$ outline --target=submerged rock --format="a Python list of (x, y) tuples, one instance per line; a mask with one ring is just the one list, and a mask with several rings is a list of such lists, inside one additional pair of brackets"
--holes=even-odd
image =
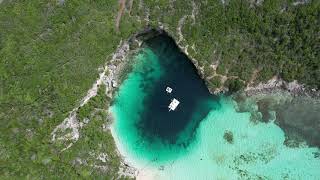
[(228, 143), (233, 144), (234, 138), (233, 137), (233, 133), (232, 132), (227, 130), (227, 132), (226, 130), (223, 137)]

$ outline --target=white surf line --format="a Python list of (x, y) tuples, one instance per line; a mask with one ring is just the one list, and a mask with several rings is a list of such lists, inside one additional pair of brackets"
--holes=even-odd
[[(117, 85), (117, 74), (121, 66), (115, 66), (114, 63), (118, 61), (123, 61), (127, 55), (129, 50), (129, 46), (127, 42), (123, 42), (121, 40), (117, 49), (109, 63), (106, 64), (103, 70), (99, 75), (99, 77), (96, 81), (88, 91), (85, 97), (80, 101), (80, 105), (75, 108), (70, 112), (68, 117), (64, 119), (62, 123), (55, 127), (55, 128), (51, 134), (52, 138), (51, 141), (61, 140), (66, 141), (71, 140), (69, 141), (73, 141), (67, 145), (65, 148), (60, 151), (64, 151), (70, 148), (80, 137), (79, 130), (82, 126), (76, 116), (77, 111), (86, 104), (87, 104), (90, 99), (96, 96), (98, 91), (98, 87), (102, 84), (106, 84), (106, 95), (110, 97), (112, 96), (112, 92)], [(62, 137), (58, 137), (57, 132), (63, 132), (67, 130), (67, 129), (71, 129), (71, 132), (61, 136)]]

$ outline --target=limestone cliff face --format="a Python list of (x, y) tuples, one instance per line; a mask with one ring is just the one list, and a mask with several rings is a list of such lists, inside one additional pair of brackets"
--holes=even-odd
[[(206, 80), (208, 87), (212, 93), (217, 93), (242, 89), (249, 87), (255, 87), (261, 82), (266, 83), (275, 76), (280, 76), (290, 82), (298, 79), (300, 84), (304, 84), (308, 85), (313, 84), (312, 88), (316, 87), (316, 83), (312, 83), (312, 79), (317, 83), (317, 76), (307, 71), (308, 67), (302, 67), (301, 61), (293, 62), (284, 62), (277, 64), (277, 59), (281, 58), (274, 46), (282, 47), (278, 41), (281, 37), (276, 37), (272, 39), (270, 35), (266, 35), (267, 31), (287, 31), (290, 27), (283, 29), (277, 29), (272, 23), (280, 22), (274, 17), (273, 22), (264, 26), (260, 26), (261, 19), (243, 19), (236, 15), (239, 9), (235, 8), (240, 5), (246, 9), (243, 13), (250, 17), (265, 17), (261, 14), (269, 12), (262, 12), (261, 8), (269, 8), (277, 13), (282, 14), (284, 18), (297, 14), (296, 8), (301, 6), (298, 4), (285, 4), (289, 7), (294, 6), (290, 10), (282, 7), (271, 7), (271, 5), (262, 1), (243, 1), (239, 2), (223, 1), (184, 1), (176, 0), (165, 3), (155, 3), (147, 0), (131, 1), (128, 0), (124, 10), (130, 17), (134, 17), (142, 28), (148, 26), (158, 28), (165, 31), (173, 37), (180, 48), (184, 53), (188, 55), (197, 68), (202, 78)], [(286, 54), (287, 59), (294, 59), (304, 54)], [(267, 49), (275, 58), (271, 59), (264, 49)], [(251, 29), (247, 29), (248, 25), (257, 24)], [(306, 77), (312, 76), (311, 81), (300, 77)], [(295, 41), (295, 38), (288, 37), (291, 41)], [(275, 41), (270, 44), (263, 42)], [(308, 7), (313, 5), (306, 2)], [(300, 76), (298, 72), (306, 74)], [(259, 38), (264, 38), (261, 43)], [(290, 50), (283, 50), (284, 53)], [(123, 13), (123, 18), (127, 14)], [(257, 30), (257, 25), (261, 30)], [(290, 43), (286, 47), (290, 47)]]
[[(206, 74), (204, 70), (205, 67), (199, 65), (199, 61), (195, 59), (187, 52), (189, 45), (183, 46), (178, 38), (175, 33), (172, 32), (172, 37), (169, 30), (167, 33), (165, 26), (155, 28), (148, 26), (131, 37), (129, 41), (130, 49), (133, 50), (140, 48), (143, 42), (143, 41), (158, 35), (164, 33), (170, 36), (175, 40), (181, 51), (185, 53), (196, 67), (200, 76), (204, 79), (210, 92), (214, 94), (225, 93), (231, 90), (229, 88), (225, 81), (229, 80), (240, 79), (236, 76), (230, 76), (216, 73), (216, 70), (219, 65), (219, 62), (211, 64), (209, 68), (213, 68), (213, 74)], [(238, 80), (244, 85), (238, 90), (244, 91), (248, 96), (257, 94), (262, 93), (266, 93), (279, 90), (284, 90), (290, 93), (295, 96), (299, 95), (304, 96), (320, 97), (320, 92), (315, 89), (311, 89), (307, 88), (302, 84), (298, 83), (296, 80), (291, 82), (287, 82), (282, 79), (278, 76), (273, 77), (265, 83), (257, 81), (257, 77), (258, 70), (255, 70), (252, 75), (249, 81)], [(219, 77), (220, 81), (220, 86), (211, 86), (212, 81), (215, 77)]]

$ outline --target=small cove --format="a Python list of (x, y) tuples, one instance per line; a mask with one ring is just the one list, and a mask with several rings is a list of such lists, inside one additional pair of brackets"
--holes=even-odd
[[(262, 123), (255, 125), (251, 123), (249, 113), (239, 113), (235, 111), (232, 100), (228, 97), (210, 95), (203, 81), (198, 75), (196, 69), (187, 56), (182, 53), (171, 38), (165, 34), (161, 34), (145, 41), (141, 49), (132, 59), (133, 69), (120, 87), (116, 95), (111, 111), (115, 119), (112, 129), (118, 148), (128, 162), (139, 169), (138, 178), (169, 179), (214, 179), (223, 178), (227, 179), (248, 178), (271, 178), (298, 177), (306, 174), (310, 180), (320, 176), (317, 171), (320, 167), (320, 161), (313, 154), (319, 151), (315, 148), (288, 148), (283, 145), (284, 137), (283, 131), (273, 123)], [(168, 105), (173, 97), (181, 102), (175, 111), (168, 111)], [(223, 138), (226, 131), (233, 133), (233, 142), (229, 143)], [(168, 86), (174, 89), (170, 95), (165, 91)], [(289, 157), (287, 153), (294, 154), (294, 158)]]

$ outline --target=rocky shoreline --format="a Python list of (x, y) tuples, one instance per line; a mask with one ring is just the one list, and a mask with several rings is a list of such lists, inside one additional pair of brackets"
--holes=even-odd
[[(134, 55), (143, 45), (143, 41), (163, 33), (168, 34), (163, 28), (153, 28), (149, 26), (133, 35), (129, 40), (121, 41), (117, 49), (113, 54), (111, 60), (106, 63), (100, 74), (99, 78), (93, 86), (88, 92), (86, 97), (81, 100), (80, 106), (70, 112), (70, 116), (63, 121), (52, 133), (52, 141), (58, 138), (66, 138), (64, 137), (56, 137), (56, 131), (72, 127), (74, 134), (71, 138), (72, 143), (64, 149), (62, 151), (71, 147), (74, 142), (77, 141), (79, 134), (78, 132), (79, 126), (74, 113), (77, 109), (87, 103), (89, 99), (95, 96), (97, 89), (100, 84), (106, 84), (106, 93), (108, 97), (113, 98), (115, 93), (126, 76), (130, 71), (130, 56)], [(237, 103), (239, 112), (251, 112), (253, 117), (253, 118), (268, 119), (279, 119), (280, 117), (276, 117), (281, 107), (291, 102), (296, 97), (307, 97), (317, 99), (320, 97), (320, 91), (315, 89), (309, 89), (295, 81), (289, 83), (276, 76), (265, 83), (260, 83), (255, 86), (248, 86), (240, 91), (242, 95), (238, 96), (239, 93), (231, 94)], [(296, 142), (296, 134), (291, 132), (294, 130), (303, 131), (302, 135), (298, 135), (300, 139), (310, 135), (309, 131), (314, 134), (318, 135), (317, 132), (320, 132), (320, 127), (316, 126), (312, 126), (301, 130), (301, 121), (296, 121), (292, 124), (284, 118), (285, 119), (275, 122), (289, 135), (288, 142), (290, 142), (293, 138)], [(121, 169), (119, 173), (126, 176), (135, 177), (138, 170), (128, 164), (122, 156)], [(203, 68), (199, 67), (197, 61), (188, 55), (187, 49), (178, 43), (177, 44), (183, 53), (184, 52), (189, 58), (197, 69), (200, 76), (206, 83), (209, 83), (203, 72)], [(223, 86), (218, 88), (218, 91), (211, 91), (211, 93), (216, 94), (226, 93), (229, 89)], [(314, 141), (314, 135), (312, 140), (307, 140), (310, 145), (318, 145), (318, 141)], [(249, 102), (257, 105), (254, 107), (244, 108), (240, 106), (246, 106)], [(277, 94), (285, 94), (285, 98), (279, 99)], [(294, 146), (292, 143), (287, 146)], [(282, 114), (282, 119), (285, 115)], [(120, 152), (117, 153), (121, 156)]]
[[(256, 103), (260, 102), (260, 111), (277, 111), (274, 109), (265, 109), (271, 107), (267, 106), (262, 109), (263, 103), (263, 99), (268, 99), (268, 101), (274, 101), (277, 106), (278, 107), (286, 103), (291, 102), (291, 100), (297, 97), (306, 97), (314, 99), (319, 99), (320, 95), (320, 91), (315, 89), (310, 89), (301, 84), (296, 81), (290, 82), (283, 81), (279, 76), (275, 76), (265, 83), (260, 82), (258, 85), (248, 85), (243, 89), (239, 91), (241, 93), (245, 95), (241, 98), (249, 98), (256, 101)], [(148, 39), (163, 33), (168, 34), (163, 28), (157, 28), (147, 27), (131, 37), (128, 42), (129, 49), (137, 50), (142, 47), (144, 41)], [(199, 66), (196, 60), (195, 60), (187, 54), (186, 49), (177, 43), (181, 50), (181, 51), (185, 53), (196, 67), (201, 78), (208, 84), (208, 79), (204, 77), (202, 70)], [(219, 91), (211, 91), (211, 93), (216, 94), (227, 93), (229, 88), (220, 86)], [(121, 54), (115, 55), (121, 57), (123, 62), (125, 56), (126, 58), (125, 51), (117, 51)], [(122, 72), (118, 70), (110, 72), (112, 74), (121, 74)], [(285, 98), (280, 99), (277, 100), (279, 94), (285, 95)], [(257, 115), (258, 110), (254, 113), (257, 118), (263, 118), (262, 115)], [(264, 112), (265, 116), (271, 117), (272, 115), (266, 115), (269, 113)], [(232, 96), (240, 93), (230, 93)], [(117, 79), (113, 79), (113, 81), (117, 82)], [(285, 130), (284, 126), (288, 125), (289, 124), (282, 125)], [(299, 127), (295, 128), (299, 130)], [(117, 77), (116, 75), (112, 77)], [(272, 116), (277, 116), (275, 114)], [(279, 126), (281, 123), (279, 121)]]
[[(283, 80), (278, 76), (274, 76), (273, 78), (269, 80), (265, 83), (260, 82), (259, 84), (254, 86), (247, 83), (245, 88), (243, 90), (247, 96), (251, 96), (262, 93), (264, 94), (273, 93), (279, 91), (288, 91), (291, 95), (296, 96), (307, 96), (316, 98), (320, 98), (320, 91), (316, 89), (311, 89), (302, 84), (298, 83), (296, 80), (291, 82), (287, 82)], [(169, 36), (171, 35), (167, 33), (164, 27), (153, 28), (151, 27), (146, 27), (146, 28), (134, 35), (129, 41), (138, 41), (142, 44), (143, 41), (154, 36), (164, 33)], [(183, 52), (187, 55), (194, 65), (198, 71), (199, 76), (209, 85), (209, 79), (204, 76), (203, 68), (200, 67), (195, 59), (188, 54), (186, 47), (184, 47), (176, 41), (177, 45), (181, 50)], [(228, 87), (223, 86), (213, 90), (209, 89), (212, 94), (219, 94), (228, 92)], [(176, 38), (172, 36), (171, 36), (174, 40)]]
[[(255, 104), (255, 107), (250, 109), (242, 109), (242, 111), (252, 112), (252, 119), (258, 119), (263, 122), (267, 122), (273, 119), (283, 130), (286, 134), (286, 145), (290, 147), (295, 147), (300, 146), (306, 143), (311, 146), (316, 146), (320, 144), (315, 139), (314, 133), (320, 132), (320, 127), (316, 126), (307, 126), (307, 128), (303, 126), (303, 119), (297, 119), (293, 121), (289, 121), (284, 107), (291, 103), (295, 97), (307, 97), (319, 99), (320, 95), (320, 91), (313, 89), (309, 89), (295, 81), (291, 82), (287, 82), (276, 76), (265, 83), (259, 83), (258, 85), (254, 86), (247, 85), (243, 90), (239, 90), (245, 95), (244, 99), (249, 100), (251, 104)], [(121, 83), (121, 77), (125, 77), (128, 72), (124, 70), (125, 65), (129, 62), (129, 56), (138, 50), (143, 46), (143, 41), (163, 33), (168, 34), (163, 28), (158, 28), (146, 27), (146, 28), (132, 36), (128, 41), (119, 46), (112, 59), (107, 67), (109, 75), (105, 77), (105, 84), (107, 84), (109, 95), (111, 97)], [(122, 170), (121, 174), (133, 177), (140, 171), (128, 163), (127, 163), (124, 157), (122, 159)], [(188, 54), (187, 49), (178, 43), (177, 44), (182, 52), (186, 54), (195, 66), (198, 71), (199, 76), (207, 83), (209, 83), (203, 72), (203, 68), (199, 67), (198, 62)], [(218, 88), (218, 91), (209, 91), (214, 94), (219, 94), (228, 92), (228, 88), (223, 86)], [(241, 101), (236, 101), (240, 107)], [(313, 119), (308, 120), (318, 122)], [(296, 108), (295, 107), (290, 109), (292, 110)], [(281, 113), (280, 111), (284, 112), (286, 113)], [(231, 94), (233, 97), (234, 93)]]
[(265, 83), (260, 83), (256, 86), (247, 86), (244, 90), (247, 96), (253, 96), (259, 94), (266, 94), (273, 93), (279, 91), (286, 91), (292, 95), (293, 96), (306, 96), (315, 98), (319, 98), (320, 96), (320, 91), (315, 89), (310, 89), (306, 87), (302, 84), (299, 84), (297, 81), (287, 82), (276, 76), (275, 76), (267, 82)]
[[(245, 88), (241, 89), (249, 96), (264, 93), (272, 93), (276, 91), (287, 91), (294, 96), (308, 96), (316, 98), (320, 98), (320, 91), (316, 89), (311, 89), (302, 84), (298, 83), (297, 81), (287, 82), (283, 80), (278, 76), (274, 76), (273, 78), (269, 80), (265, 83), (260, 82), (259, 84), (254, 86), (247, 83)], [(143, 41), (157, 35), (165, 33), (166, 35), (170, 36), (174, 39), (176, 39), (175, 37), (170, 35), (165, 29), (165, 27), (161, 27), (155, 28), (149, 26), (132, 36), (132, 38), (128, 41), (131, 47), (135, 42), (139, 42), (138, 47), (140, 48), (143, 43)], [(210, 83), (208, 78), (204, 76), (203, 68), (199, 66), (196, 60), (188, 54), (186, 47), (182, 46), (179, 42), (176, 41), (177, 45), (181, 50), (181, 51), (187, 55), (192, 62), (196, 68), (200, 77), (208, 84)], [(217, 94), (224, 93), (228, 92), (228, 88), (224, 86), (214, 89), (209, 89), (212, 94)], [(133, 45), (136, 47), (138, 45)]]

